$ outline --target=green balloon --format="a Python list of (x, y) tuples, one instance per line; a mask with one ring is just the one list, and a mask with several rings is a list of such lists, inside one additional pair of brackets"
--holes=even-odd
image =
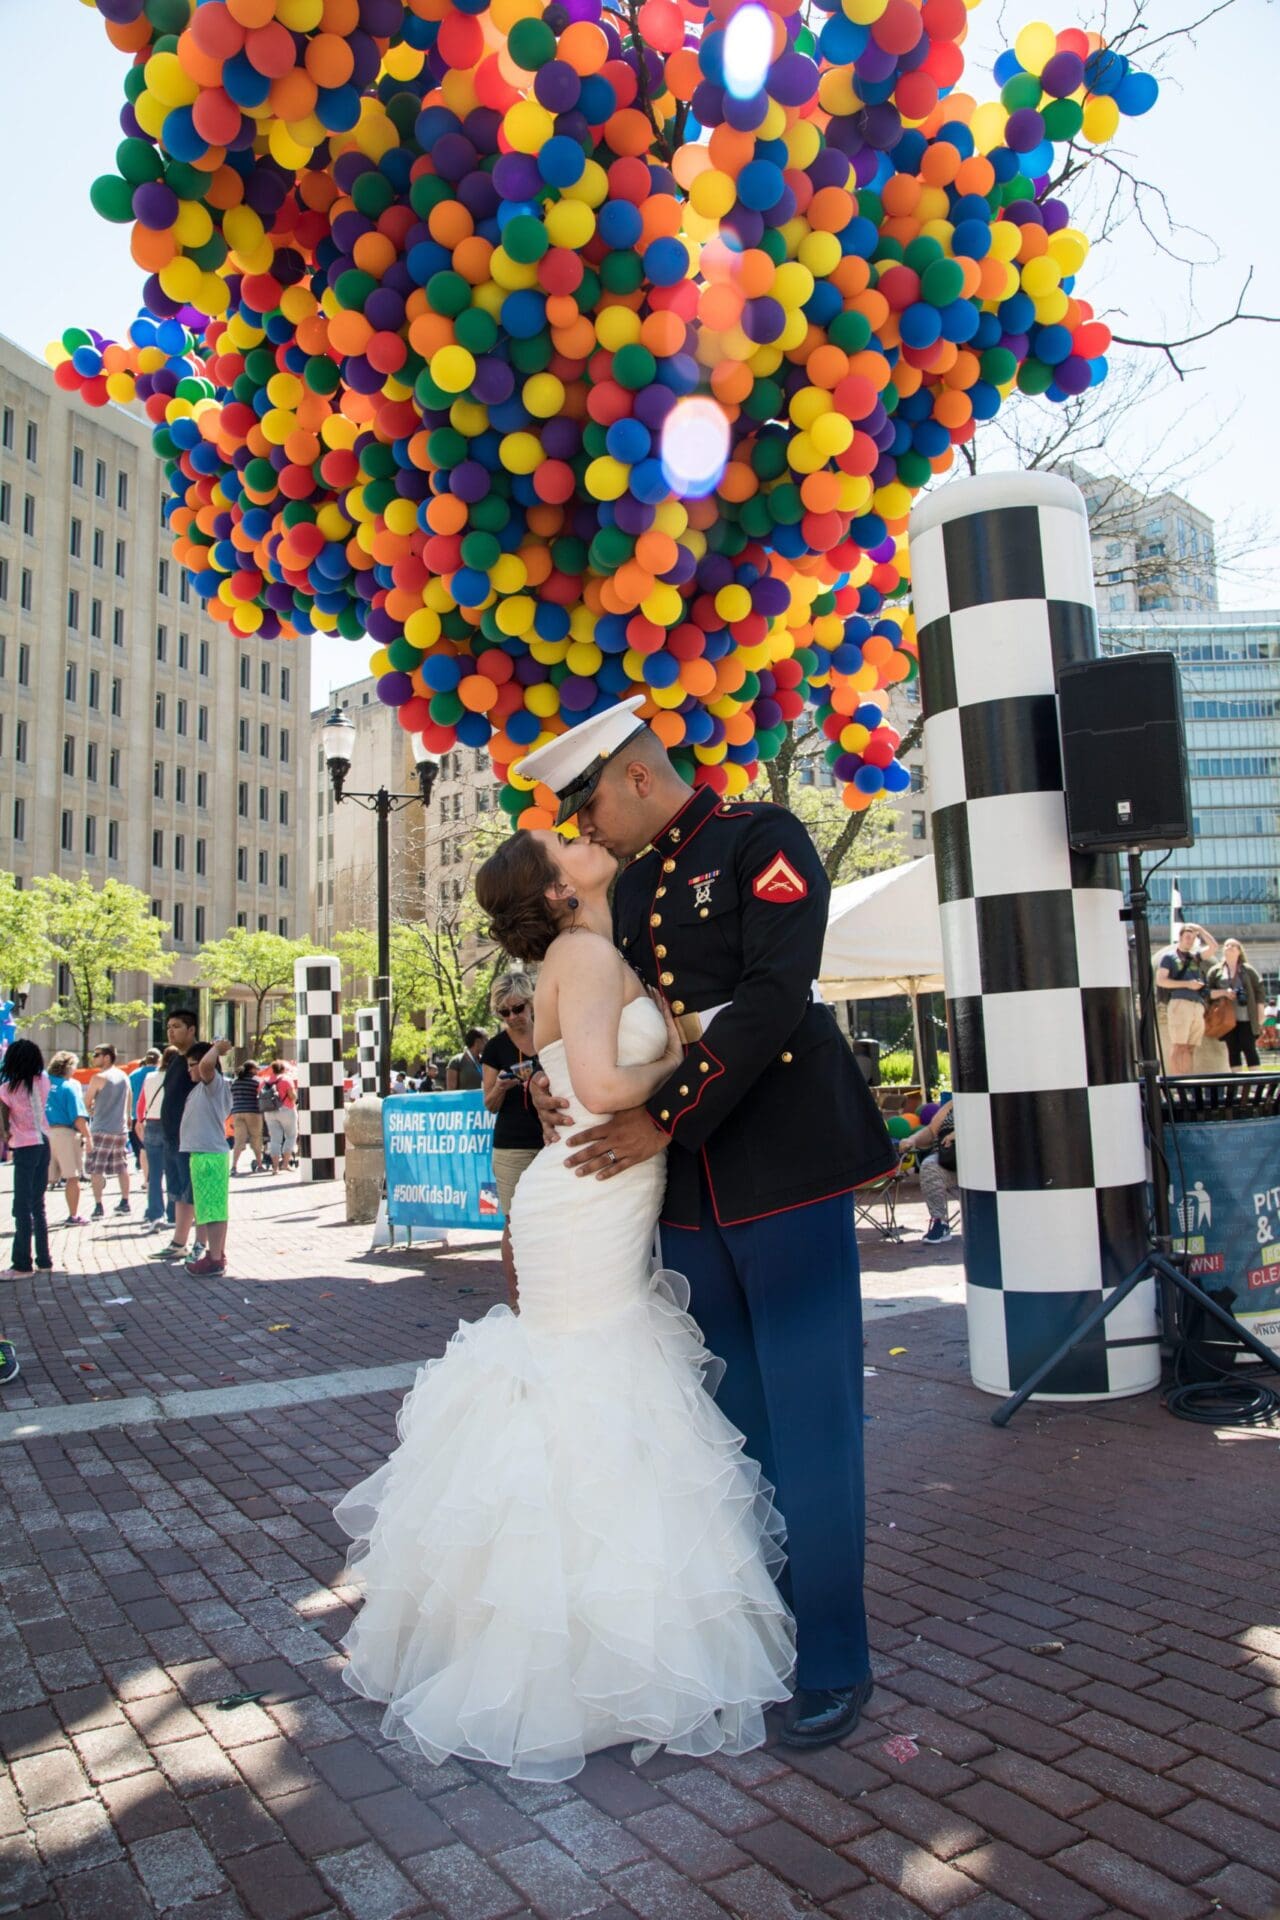
[(612, 378), (620, 385), (630, 390), (636, 391), (649, 385), (656, 379), (656, 359), (649, 349), (637, 342), (621, 346), (614, 355), (612, 363)]
[(530, 801), (529, 793), (505, 785), (499, 795), (499, 804), (502, 810), (514, 820), (523, 812)]
[[(451, 197), (451, 190), (447, 182), (437, 176), (424, 174), (415, 179), (410, 188), (410, 204), (420, 219), (425, 220), (434, 206)], [(420, 101), (417, 105), (417, 111), (421, 111)]]
[(352, 189), (352, 198), (358, 210), (368, 218), (376, 220), (391, 205), (394, 198), (394, 190), (389, 180), (374, 168), (357, 177)]
[(471, 286), (461, 275), (448, 270), (433, 273), (426, 284), (425, 290), (428, 306), (433, 313), (445, 317), (455, 317), (468, 308), (471, 302)]
[(548, 250), (550, 243), (546, 228), (542, 221), (531, 215), (518, 215), (509, 221), (502, 231), (502, 246), (511, 259), (521, 264), (535, 264)]
[(185, 163), (171, 161), (164, 167), (164, 181), (181, 200), (201, 200), (210, 177)]
[(388, 655), (391, 666), (398, 671), (411, 672), (421, 664), (422, 653), (403, 637), (399, 637), (389, 646)]
[(828, 328), (828, 337), (831, 343), (850, 355), (863, 351), (871, 338), (871, 324), (863, 314), (850, 311), (835, 315)]
[(1001, 102), (1009, 113), (1028, 108), (1039, 108), (1042, 92), (1041, 83), (1038, 76), (1020, 72), (1007, 81), (1001, 91)]
[(529, 339), (515, 339), (510, 344), (509, 353), (512, 366), (520, 373), (527, 375), (543, 371), (548, 367), (554, 355), (554, 347), (548, 332), (543, 332)]
[(96, 212), (106, 220), (120, 224), (131, 223), (134, 217), (132, 201), (134, 188), (126, 180), (115, 174), (105, 174), (97, 178), (91, 185), (89, 195), (91, 204)]
[(334, 294), (340, 306), (346, 309), (363, 311), (364, 305), (379, 284), (373, 276), (359, 269), (351, 268), (339, 275), (334, 285)]
[(498, 541), (491, 532), (473, 531), (464, 536), (461, 543), (461, 557), (464, 565), (486, 573), (500, 558), (502, 550)]
[(1018, 363), (1014, 354), (1007, 348), (993, 347), (983, 351), (980, 357), (981, 378), (992, 385), (1002, 386), (1015, 377)]
[(91, 336), (87, 331), (81, 328), (72, 327), (65, 329), (61, 337), (61, 342), (67, 353), (73, 353), (78, 347), (92, 344)]
[(441, 692), (434, 695), (430, 702), (430, 716), (437, 725), (448, 726), (455, 725), (462, 715), (464, 710), (462, 703), (454, 692)]
[(322, 395), (333, 394), (341, 383), (341, 370), (336, 363), (324, 355), (316, 355), (309, 358), (303, 370), (303, 379), (309, 390)]
[(1052, 383), (1054, 376), (1053, 368), (1031, 356), (1022, 364), (1017, 377), (1018, 390), (1031, 395), (1043, 394)]
[[(640, 254), (633, 250), (615, 250), (605, 255), (600, 265), (600, 276), (604, 286), (608, 291), (616, 293), (631, 293), (637, 290), (643, 278), (643, 264)], [(576, 297), (580, 306), (582, 302), (582, 291), (580, 287)]]
[(510, 56), (516, 65), (529, 72), (536, 71), (554, 58), (556, 50), (556, 34), (543, 19), (524, 19), (517, 22), (510, 30), (507, 43)]
[(498, 340), (498, 328), (494, 317), (483, 308), (469, 308), (455, 316), (455, 335), (457, 343), (476, 355), (482, 355), (492, 351)]
[(146, 0), (143, 11), (158, 35), (180, 35), (190, 23), (192, 9), (190, 0)]
[(946, 307), (961, 297), (964, 285), (964, 271), (955, 259), (938, 258), (924, 270), (921, 281), (921, 291), (923, 299), (936, 308)]
[(1046, 138), (1053, 142), (1064, 142), (1074, 138), (1080, 132), (1083, 122), (1083, 110), (1081, 104), (1071, 99), (1053, 100), (1043, 108), (1043, 116)]
[(121, 141), (116, 150), (116, 165), (121, 175), (133, 186), (161, 179), (164, 174), (164, 163), (156, 148), (149, 142), (140, 138), (129, 137)]

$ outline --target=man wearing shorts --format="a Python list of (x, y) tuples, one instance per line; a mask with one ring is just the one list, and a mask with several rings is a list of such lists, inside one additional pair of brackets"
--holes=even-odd
[(85, 1149), (91, 1135), (82, 1089), (74, 1076), (79, 1057), (72, 1052), (59, 1050), (50, 1060), (48, 1068), (51, 1084), (46, 1106), (46, 1123), (51, 1147), (51, 1177), (63, 1183), (68, 1209), (67, 1225), (84, 1224), (78, 1210)]
[(1202, 929), (1188, 922), (1180, 927), (1176, 944), (1159, 955), (1156, 964), (1156, 986), (1160, 1002), (1165, 1005), (1170, 1046), (1170, 1071), (1174, 1076), (1192, 1074), (1194, 1053), (1204, 1037), (1208, 966), (1212, 955), (1212, 940)]
[(189, 1257), (187, 1242), (194, 1223), (194, 1215), (189, 1156), (181, 1147), (182, 1116), (194, 1084), (187, 1066), (187, 1057), (197, 1042), (198, 1016), (194, 1010), (179, 1009), (170, 1014), (167, 1024), (167, 1043), (177, 1051), (165, 1073), (161, 1114), (166, 1160), (165, 1186), (174, 1215), (173, 1239), (153, 1257), (170, 1260)]
[(132, 1110), (129, 1080), (116, 1065), (116, 1049), (105, 1044), (93, 1051), (92, 1061), (95, 1071), (86, 1091), (85, 1099), (90, 1119), (91, 1138), (85, 1169), (90, 1179), (94, 1196), (93, 1219), (102, 1219), (105, 1213), (103, 1198), (106, 1180), (113, 1177), (119, 1180), (121, 1198), (114, 1211), (124, 1214), (130, 1213), (130, 1177), (128, 1155), (128, 1139)]
[(226, 1269), (225, 1246), (228, 1226), (229, 1152), (226, 1124), (232, 1110), (232, 1093), (220, 1065), (222, 1056), (231, 1050), (231, 1043), (223, 1038), (215, 1043), (196, 1041), (185, 1057), (192, 1088), (183, 1112), (180, 1145), (188, 1159), (198, 1237), (207, 1250), (186, 1262), (186, 1273), (199, 1277), (219, 1275)]

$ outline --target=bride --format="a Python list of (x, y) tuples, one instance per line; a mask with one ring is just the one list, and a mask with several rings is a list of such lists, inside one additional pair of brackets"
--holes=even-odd
[[(562, 1144), (546, 1147), (520, 1179), (510, 1215), (520, 1314), (499, 1305), (479, 1322), (461, 1325), (441, 1358), (424, 1365), (398, 1416), (398, 1450), (335, 1509), (365, 1598), (346, 1640), (348, 1685), (387, 1706), (382, 1731), (438, 1763), (450, 1755), (493, 1763), (518, 1778), (558, 1782), (579, 1772), (588, 1753), (632, 1740), (691, 1755), (743, 1751), (764, 1743), (764, 1708), (791, 1695), (794, 1624), (774, 1585), (783, 1528), (768, 1486), (704, 1384), (711, 1359), (687, 1311), (688, 1290), (679, 1275), (652, 1272), (651, 1248), (666, 1175), (661, 1155), (602, 1182), (574, 1175)], [(555, 1093), (568, 1099), (575, 1122), (642, 1104), (681, 1060), (681, 1043), (665, 1007), (650, 999), (612, 944), (608, 892), (617, 864), (603, 848), (548, 832), (517, 832), (479, 870), (476, 894), (503, 949), (524, 962), (542, 962), (535, 998), (536, 1047)]]

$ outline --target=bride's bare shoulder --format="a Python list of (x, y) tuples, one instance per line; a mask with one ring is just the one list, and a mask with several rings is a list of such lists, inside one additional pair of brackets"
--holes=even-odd
[(542, 978), (550, 972), (551, 977), (561, 982), (572, 976), (587, 973), (597, 975), (605, 968), (622, 968), (621, 957), (611, 940), (584, 927), (560, 933), (548, 948), (542, 964)]

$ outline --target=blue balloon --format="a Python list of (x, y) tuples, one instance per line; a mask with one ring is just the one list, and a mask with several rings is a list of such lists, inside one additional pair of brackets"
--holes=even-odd
[(1114, 96), (1121, 113), (1128, 117), (1138, 117), (1145, 114), (1155, 105), (1159, 92), (1158, 82), (1153, 75), (1132, 70), (1124, 78)]

